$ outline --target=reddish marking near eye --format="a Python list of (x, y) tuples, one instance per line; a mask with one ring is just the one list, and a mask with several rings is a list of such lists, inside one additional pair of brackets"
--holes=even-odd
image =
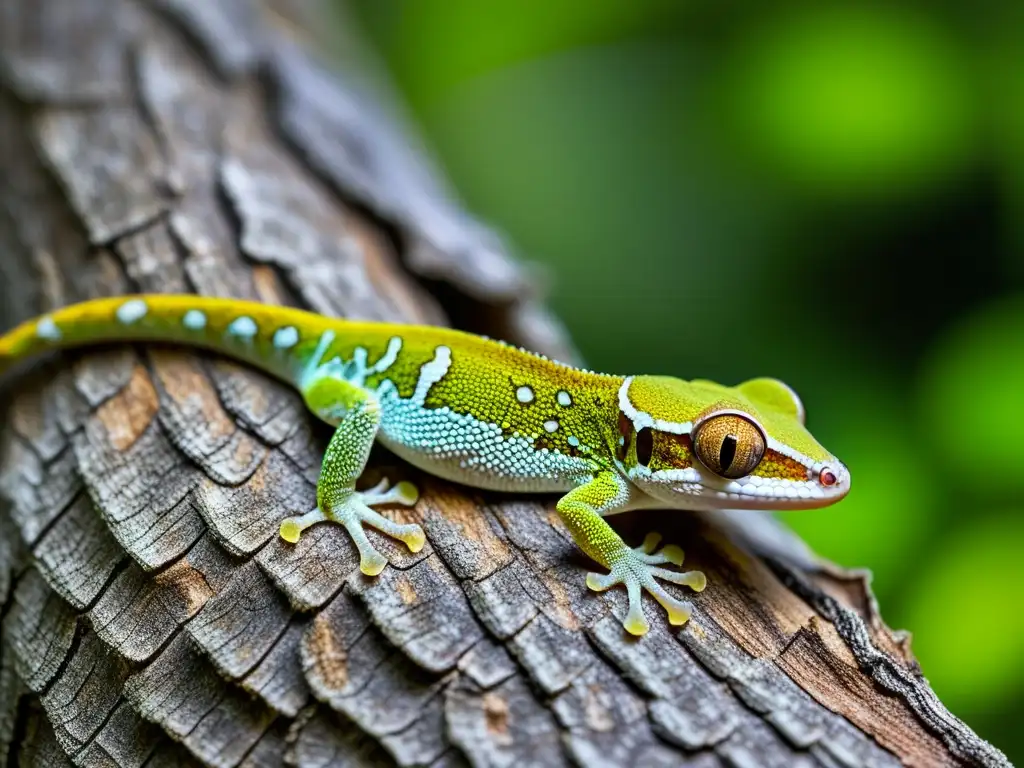
[(819, 479), (820, 484), (827, 487), (835, 485), (838, 481), (837, 477), (830, 469), (824, 469), (820, 472)]

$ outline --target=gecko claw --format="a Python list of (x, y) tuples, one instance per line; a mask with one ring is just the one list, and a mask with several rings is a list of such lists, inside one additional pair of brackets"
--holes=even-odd
[(640, 636), (648, 632), (649, 626), (641, 608), (641, 594), (643, 589), (652, 595), (667, 612), (670, 625), (681, 626), (687, 622), (692, 612), (692, 605), (687, 601), (677, 599), (667, 592), (656, 579), (687, 586), (700, 593), (706, 586), (706, 577), (701, 571), (678, 572), (658, 567), (663, 562), (681, 566), (683, 559), (683, 550), (673, 545), (666, 546), (658, 553), (653, 552), (662, 538), (658, 533), (650, 533), (642, 545), (634, 549), (625, 548), (620, 556), (611, 563), (609, 574), (588, 573), (586, 580), (588, 588), (595, 591), (603, 591), (621, 583), (626, 586), (628, 601), (627, 615), (623, 623), (625, 628), (631, 634)]

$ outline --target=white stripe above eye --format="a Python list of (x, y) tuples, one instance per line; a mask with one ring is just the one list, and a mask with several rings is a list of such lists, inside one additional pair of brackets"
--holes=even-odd
[(273, 344), (276, 349), (289, 349), (297, 344), (299, 340), (299, 334), (297, 329), (292, 326), (288, 326), (280, 328), (276, 331), (273, 337)]
[(145, 317), (148, 311), (148, 307), (145, 301), (141, 299), (131, 299), (118, 307), (115, 314), (118, 321), (126, 325), (131, 324)]
[(246, 339), (250, 339), (256, 335), (258, 331), (256, 323), (251, 317), (245, 316), (240, 316), (231, 322), (226, 331), (231, 335)]
[(692, 429), (692, 422), (677, 423), (654, 418), (648, 413), (638, 410), (630, 401), (628, 393), (634, 377), (630, 376), (625, 379), (619, 389), (618, 398), (620, 411), (630, 419), (636, 431), (649, 427), (657, 431), (681, 435), (691, 434)]

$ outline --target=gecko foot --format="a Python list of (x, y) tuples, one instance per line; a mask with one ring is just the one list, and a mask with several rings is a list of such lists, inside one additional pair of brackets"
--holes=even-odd
[(670, 624), (677, 626), (685, 624), (691, 614), (691, 603), (673, 598), (655, 579), (691, 587), (695, 591), (700, 592), (706, 587), (706, 576), (700, 571), (678, 572), (659, 567), (663, 562), (681, 566), (683, 559), (683, 552), (678, 546), (668, 545), (658, 552), (654, 552), (661, 539), (660, 534), (650, 532), (641, 546), (634, 549), (626, 548), (611, 562), (609, 574), (588, 573), (586, 581), (587, 586), (594, 591), (603, 591), (621, 583), (626, 586), (628, 598), (628, 612), (623, 626), (629, 633), (637, 636), (645, 634), (650, 628), (641, 608), (641, 592), (644, 588), (666, 609)]
[(383, 480), (375, 487), (363, 492), (354, 491), (344, 500), (331, 506), (328, 512), (324, 512), (319, 506), (300, 516), (287, 518), (280, 524), (280, 537), (291, 543), (297, 543), (303, 530), (319, 522), (332, 521), (344, 526), (358, 549), (360, 556), (360, 569), (365, 575), (378, 575), (387, 563), (387, 559), (372, 545), (365, 533), (364, 525), (368, 525), (387, 535), (404, 542), (411, 552), (419, 552), (425, 544), (425, 535), (420, 525), (396, 523), (370, 508), (369, 504), (399, 504), (410, 507), (418, 500), (418, 491), (412, 483), (403, 481), (390, 488), (387, 480)]

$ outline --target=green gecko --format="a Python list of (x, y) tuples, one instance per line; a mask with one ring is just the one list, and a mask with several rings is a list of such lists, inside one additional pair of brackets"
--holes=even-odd
[(624, 584), (629, 599), (624, 629), (637, 636), (649, 630), (640, 602), (645, 589), (666, 609), (671, 625), (682, 625), (691, 615), (691, 605), (668, 594), (659, 580), (703, 590), (707, 581), (700, 571), (678, 572), (661, 566), (683, 564), (683, 551), (673, 544), (656, 551), (661, 536), (650, 533), (639, 548), (630, 548), (605, 519), (628, 509), (657, 507), (679, 509), (786, 509), (823, 507), (845, 496), (851, 483), (847, 468), (806, 431), (802, 403), (789, 386), (764, 377), (730, 387), (703, 380), (686, 381), (664, 376), (614, 376), (578, 369), (494, 340), (444, 328), (333, 319), (298, 310), (236, 300), (166, 295), (140, 295), (84, 302), (29, 321), (0, 338), (0, 372), (22, 358), (51, 349), (121, 341), (158, 341), (208, 349), (259, 368), (297, 388), (311, 412), (336, 428), (323, 460), (314, 509), (281, 522), (280, 536), (295, 543), (306, 528), (324, 520), (344, 525), (358, 550), (362, 572), (373, 577), (388, 563), (367, 537), (364, 525), (402, 541), (414, 553), (424, 547), (425, 534), (419, 525), (394, 523), (371, 508), (383, 504), (413, 505), (419, 498), (415, 486), (407, 482), (355, 490), (375, 439), (413, 465), (437, 477), (479, 488), (513, 492), (558, 492), (557, 512), (580, 548), (610, 572), (587, 574), (587, 587), (597, 591)]

